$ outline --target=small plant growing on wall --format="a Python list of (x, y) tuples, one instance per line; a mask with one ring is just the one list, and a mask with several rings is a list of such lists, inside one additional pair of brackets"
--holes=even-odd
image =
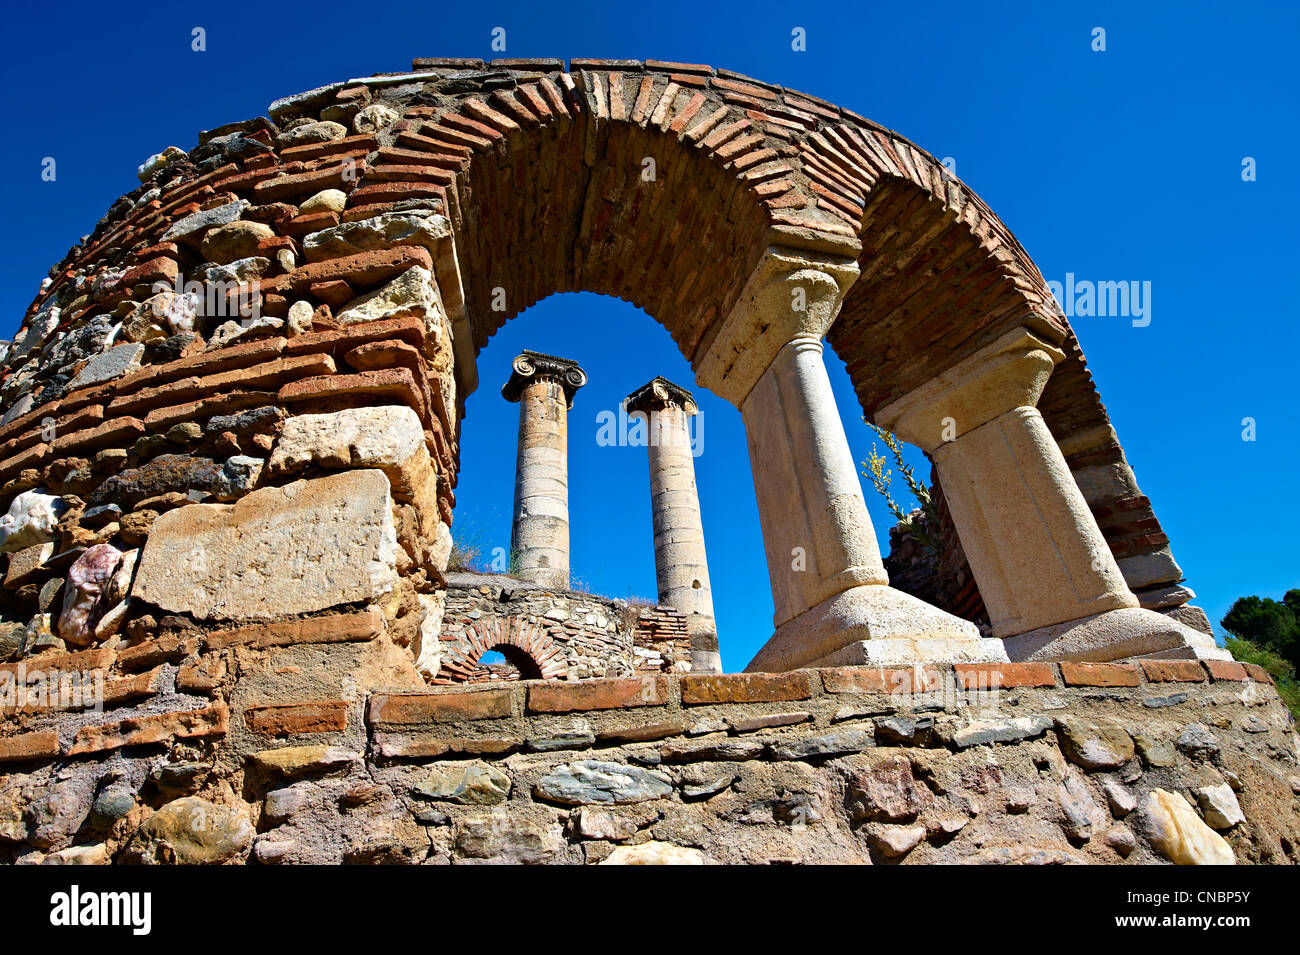
[[(902, 443), (893, 433), (868, 421), (867, 424), (882, 442), (890, 458), (884, 456), (874, 442), (863, 467), (862, 474), (870, 479), (875, 490), (882, 498), (904, 532), (928, 552), (937, 556), (941, 550), (938, 511), (929, 488), (916, 475), (912, 466), (904, 461)], [(893, 497), (894, 470), (889, 466), (890, 459), (905, 483), (907, 491), (917, 503), (917, 507), (906, 511)]]

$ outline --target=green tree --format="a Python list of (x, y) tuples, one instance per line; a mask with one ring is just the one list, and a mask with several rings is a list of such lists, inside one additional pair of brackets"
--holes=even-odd
[(1300, 607), (1300, 590), (1290, 590), (1282, 602), (1256, 596), (1239, 597), (1220, 622), (1223, 629), (1238, 638), (1273, 653), (1295, 665), (1300, 664), (1300, 623), (1294, 608)]

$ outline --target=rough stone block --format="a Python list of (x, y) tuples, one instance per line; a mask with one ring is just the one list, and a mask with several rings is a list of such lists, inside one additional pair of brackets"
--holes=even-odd
[(254, 491), (233, 505), (195, 504), (166, 512), (155, 522), (141, 557), (132, 596), (175, 613), (189, 613), (202, 620), (255, 620), (313, 612), (346, 603), (374, 598), (390, 591), (396, 581), (396, 541), (389, 482), (381, 470), (361, 470)]
[(268, 465), (272, 475), (295, 473), (313, 464), (334, 468), (379, 468), (388, 476), (394, 495), (398, 500), (414, 504), (430, 531), (437, 526), (437, 476), (427, 449), (419, 416), (409, 406), (391, 405), (377, 407), (350, 409), (334, 413), (297, 415), (286, 420)]

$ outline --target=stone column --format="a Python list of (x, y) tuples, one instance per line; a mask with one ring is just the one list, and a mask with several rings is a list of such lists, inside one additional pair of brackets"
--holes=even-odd
[(1011, 659), (1111, 659), (1135, 655), (1205, 655), (1213, 642), (1160, 614), (1140, 609), (1061, 453), (1035, 406), (1055, 363), (1064, 354), (1026, 329), (1016, 328), (961, 361), (958, 365), (877, 411), (877, 423), (932, 455), (959, 536), (987, 607), (995, 636), (1004, 637)]
[(975, 662), (1005, 660), (1004, 650), (996, 641), (980, 639), (977, 627), (888, 586), (887, 577), (823, 361), (821, 339), (837, 313), (844, 291), (856, 276), (856, 263), (772, 248), (762, 260), (699, 366), (697, 380), (738, 405), (744, 419), (773, 597), (775, 633), (747, 669), (774, 671), (813, 665), (893, 665), (924, 662)]
[(507, 400), (520, 403), (516, 477), (511, 546), (515, 573), (522, 578), (558, 591), (570, 589), (567, 461), (567, 410), (572, 407), (575, 392), (587, 382), (587, 375), (574, 361), (525, 350), (514, 361), (511, 376), (501, 390)]
[(661, 605), (670, 606), (686, 616), (691, 645), (691, 672), (721, 672), (716, 628), (688, 419), (699, 411), (690, 392), (659, 376), (629, 395), (624, 404), (629, 415), (642, 417), (647, 426), (658, 600)]

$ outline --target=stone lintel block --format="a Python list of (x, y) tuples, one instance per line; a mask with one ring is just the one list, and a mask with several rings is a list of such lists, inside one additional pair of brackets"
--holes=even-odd
[(382, 694), (372, 697), (368, 711), (369, 725), (415, 725), (424, 723), (453, 722), (505, 717), (512, 715), (513, 692), (511, 688), (491, 688), (435, 693), (399, 694)]
[(783, 673), (762, 673), (685, 675), (681, 677), (682, 702), (687, 705), (722, 703), (742, 703), (803, 700), (812, 697), (812, 688), (808, 673), (803, 670)]
[(556, 713), (663, 705), (668, 702), (668, 679), (661, 675), (648, 675), (640, 678), (618, 679), (597, 679), (574, 682), (547, 681), (530, 683), (528, 688), (527, 705), (529, 713)]
[(876, 423), (930, 453), (940, 445), (978, 427), (1015, 408), (1035, 406), (1056, 363), (1064, 359), (1064, 353), (1022, 326), (1011, 330), (921, 386), (879, 409), (875, 415)]
[(798, 338), (822, 339), (838, 314), (844, 295), (860, 273), (855, 260), (839, 255), (773, 246), (766, 249), (749, 277), (730, 313), (722, 320), (719, 330), (703, 354), (694, 360), (696, 383), (740, 408), (751, 390), (785, 345)]

